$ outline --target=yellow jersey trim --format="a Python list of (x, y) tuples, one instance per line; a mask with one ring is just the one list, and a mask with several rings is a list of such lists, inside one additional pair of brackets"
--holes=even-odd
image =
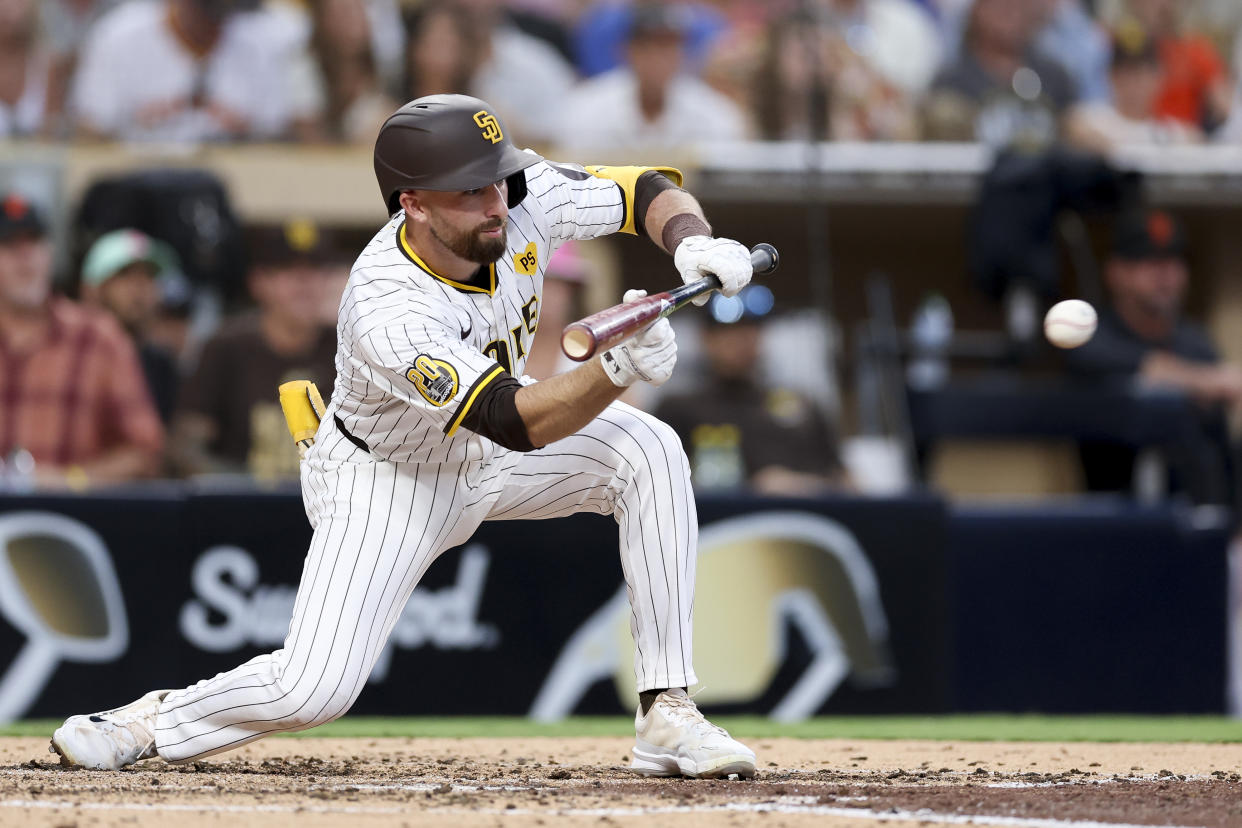
[(452, 437), (458, 429), (473, 403), (483, 389), (500, 374), (504, 372), (503, 366), (496, 364), (493, 369), (474, 385), (467, 398), (461, 406), (446, 432), (447, 436)]
[(461, 282), (442, 276), (431, 269), (414, 251), (409, 245), (404, 233), (405, 221), (398, 228), (398, 240), (399, 246), (405, 256), (413, 263), (430, 276), (456, 289), (467, 292), (479, 292), (493, 295), (496, 288), (496, 272), (494, 263), (488, 265), (490, 288), (484, 288)]
[(618, 184), (622, 191), (624, 203), (625, 217), (619, 232), (637, 235), (638, 231), (635, 225), (634, 205), (635, 201), (635, 189), (638, 178), (645, 172), (654, 171), (664, 174), (680, 187), (684, 177), (680, 170), (670, 167), (623, 166), (585, 166), (586, 171), (595, 177), (611, 180)]

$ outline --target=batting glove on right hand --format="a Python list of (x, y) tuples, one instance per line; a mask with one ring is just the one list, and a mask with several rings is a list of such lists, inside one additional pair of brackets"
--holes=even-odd
[[(703, 235), (687, 236), (677, 247), (674, 253), (674, 263), (684, 282), (688, 284), (709, 275), (715, 275), (721, 284), (720, 292), (728, 298), (734, 296), (749, 283), (753, 275), (753, 268), (748, 249), (739, 242), (725, 238), (714, 238)], [(706, 304), (710, 297), (710, 293), (704, 293), (693, 300), (694, 304), (700, 306)]]
[[(666, 318), (661, 318), (630, 339), (615, 346), (602, 354), (600, 360), (605, 372), (613, 383), (619, 387), (628, 387), (641, 379), (655, 386), (661, 385), (671, 377), (675, 365), (677, 349), (674, 332)], [(623, 302), (632, 302), (647, 295), (646, 290), (631, 290), (624, 293)]]

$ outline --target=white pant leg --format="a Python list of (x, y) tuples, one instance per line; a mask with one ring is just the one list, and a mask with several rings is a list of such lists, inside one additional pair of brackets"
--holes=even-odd
[(680, 441), (673, 429), (650, 415), (622, 403), (614, 403), (578, 433), (520, 457), (486, 519), (494, 520), (555, 518), (583, 511), (613, 514), (619, 523), (621, 560), (631, 607), (631, 629), (636, 646), (634, 665), (638, 691), (697, 684), (692, 665), (692, 622), (697, 544), (697, 515), (690, 483), (688, 463)]
[(420, 465), (378, 462), (341, 440), (316, 449), (303, 465), (303, 493), (314, 531), (284, 648), (257, 657), (235, 669), (169, 695), (161, 706), (155, 735), (158, 754), (169, 761), (188, 761), (230, 749), (271, 733), (307, 729), (345, 714), (360, 692), (407, 599), (431, 562), (444, 550), (465, 540), (476, 528), (483, 514), (462, 509), (465, 499), (487, 484), (484, 476), (468, 489), (463, 465)]

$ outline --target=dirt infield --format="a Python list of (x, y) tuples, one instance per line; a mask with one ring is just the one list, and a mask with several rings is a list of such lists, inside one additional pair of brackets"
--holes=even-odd
[(990, 825), (1023, 828), (1085, 828), (1089, 825), (1242, 826), (1242, 745), (920, 742), (753, 739), (761, 769), (754, 781), (647, 780), (625, 772), (630, 742), (623, 739), (270, 739), (216, 759), (179, 767), (151, 761), (117, 774), (61, 769), (43, 739), (0, 739), (0, 825), (95, 826), (299, 826), (477, 826), (616, 825), (739, 826)]

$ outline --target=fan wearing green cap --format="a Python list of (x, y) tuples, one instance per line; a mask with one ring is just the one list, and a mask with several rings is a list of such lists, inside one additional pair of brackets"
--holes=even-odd
[(129, 334), (138, 352), (146, 381), (162, 421), (167, 424), (170, 420), (177, 393), (178, 376), (175, 358), (167, 349), (149, 340), (149, 333), (159, 314), (162, 303), (162, 283), (169, 272), (179, 267), (176, 254), (169, 246), (137, 230), (121, 229), (104, 234), (90, 248), (83, 263), (81, 275), (81, 298), (85, 304), (100, 308), (115, 317)]

